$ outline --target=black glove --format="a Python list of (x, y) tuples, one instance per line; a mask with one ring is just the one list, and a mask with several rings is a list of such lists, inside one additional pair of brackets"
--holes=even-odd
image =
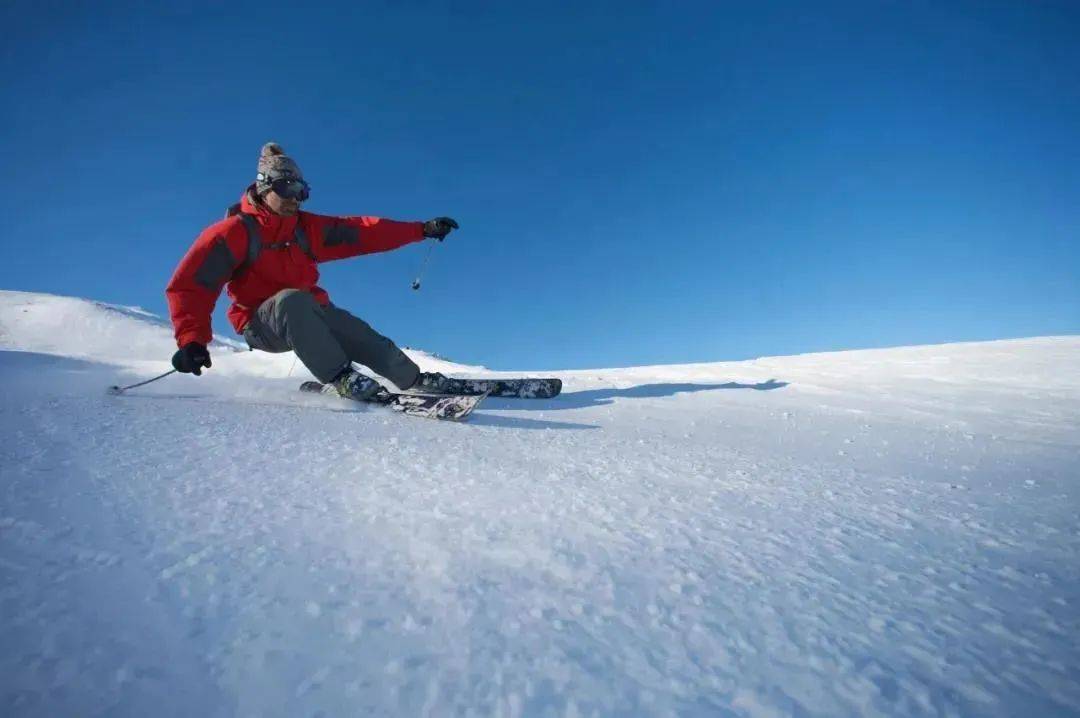
[(183, 373), (192, 373), (197, 376), (201, 375), (201, 367), (210, 368), (212, 364), (208, 350), (204, 345), (196, 342), (190, 342), (173, 355), (172, 364), (177, 371)]
[(423, 228), (423, 233), (425, 237), (438, 239), (440, 242), (453, 230), (459, 228), (458, 224), (454, 219), (447, 217), (438, 217), (425, 222)]

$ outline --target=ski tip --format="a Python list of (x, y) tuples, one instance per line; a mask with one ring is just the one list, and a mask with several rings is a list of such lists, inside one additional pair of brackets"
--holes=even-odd
[(434, 414), (435, 418), (457, 422), (464, 422), (491, 392), (485, 392), (481, 394), (471, 395), (444, 396), (439, 397), (438, 406)]
[(452, 416), (445, 417), (453, 421), (464, 421), (470, 417), (483, 400), (487, 397), (490, 392), (485, 393), (468, 397), (462, 397), (463, 401), (460, 407), (459, 412)]

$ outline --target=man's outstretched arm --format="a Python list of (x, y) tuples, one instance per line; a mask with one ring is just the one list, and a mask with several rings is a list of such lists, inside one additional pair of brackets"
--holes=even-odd
[(444, 238), (447, 233), (458, 226), (454, 219), (440, 218), (426, 222), (406, 222), (370, 216), (335, 217), (307, 214), (306, 230), (309, 234), (313, 253), (318, 262), (326, 262), (366, 254), (388, 251), (430, 237)]

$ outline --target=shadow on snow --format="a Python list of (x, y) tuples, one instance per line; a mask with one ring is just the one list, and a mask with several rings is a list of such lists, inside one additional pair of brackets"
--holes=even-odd
[(685, 393), (727, 389), (746, 389), (758, 391), (770, 391), (788, 386), (788, 382), (770, 380), (754, 384), (731, 382), (720, 384), (664, 383), (640, 385), (623, 389), (608, 388), (565, 393), (553, 399), (524, 401), (512, 399), (489, 398), (483, 403), (483, 408), (494, 409), (521, 409), (547, 411), (585, 408), (609, 405), (619, 398), (655, 398), (672, 396), (678, 393)]

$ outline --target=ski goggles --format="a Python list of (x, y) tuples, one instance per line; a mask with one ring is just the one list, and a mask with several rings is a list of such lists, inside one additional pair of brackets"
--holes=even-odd
[[(293, 199), (302, 202), (308, 199), (310, 192), (310, 186), (303, 179), (287, 178), (278, 178), (267, 183), (270, 189), (280, 196), (287, 199)], [(262, 181), (262, 176), (257, 176), (258, 180)]]

